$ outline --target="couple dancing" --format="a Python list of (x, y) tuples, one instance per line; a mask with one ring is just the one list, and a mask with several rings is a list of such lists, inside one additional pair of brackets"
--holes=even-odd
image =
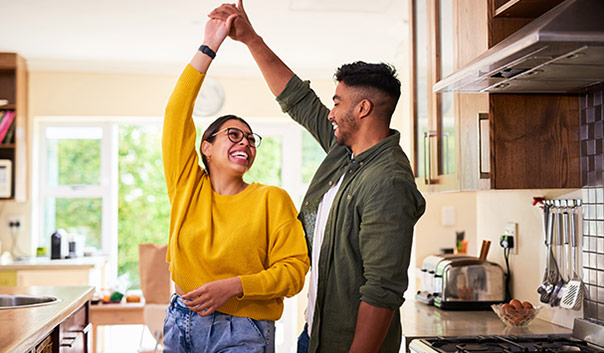
[[(298, 339), (298, 352), (398, 352), (401, 340), (400, 308), (408, 281), (407, 275), (414, 225), (425, 210), (424, 200), (416, 188), (410, 164), (399, 144), (400, 133), (388, 127), (400, 94), (400, 84), (391, 65), (357, 62), (341, 66), (335, 74), (337, 82), (331, 110), (322, 104), (306, 82), (297, 77), (274, 53), (254, 30), (240, 0), (238, 4), (224, 4), (213, 11), (206, 25), (203, 43), (181, 75), (166, 107), (162, 144), (165, 173), (171, 207), (170, 236), (167, 259), (176, 289), (166, 313), (164, 329), (164, 352), (274, 352), (275, 322), (283, 314), (283, 297), (290, 297), (302, 290), (306, 273), (311, 267), (306, 324)], [(312, 180), (298, 214), (288, 194), (278, 187), (243, 182), (243, 176), (252, 165), (261, 141), (245, 120), (231, 114), (218, 118), (204, 132), (200, 148), (204, 168), (200, 167), (195, 149), (195, 128), (192, 116), (193, 106), (207, 71), (227, 36), (247, 46), (282, 109), (311, 133), (327, 154)]]

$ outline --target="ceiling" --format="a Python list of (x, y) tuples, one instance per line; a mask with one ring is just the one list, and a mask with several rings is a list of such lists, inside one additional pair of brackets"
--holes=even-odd
[[(2, 11), (2, 34), (0, 38), (0, 51), (17, 52), (27, 59), (30, 69), (39, 70), (153, 72), (171, 72), (181, 69), (201, 43), (207, 14), (225, 0), (96, 0), (0, 0)], [(243, 4), (256, 30), (276, 53), (295, 71), (318, 72), (333, 72), (340, 64), (356, 60), (394, 62), (407, 48), (407, 0), (248, 0)], [(251, 56), (242, 44), (227, 40), (220, 50), (211, 70), (226, 75), (259, 75)]]

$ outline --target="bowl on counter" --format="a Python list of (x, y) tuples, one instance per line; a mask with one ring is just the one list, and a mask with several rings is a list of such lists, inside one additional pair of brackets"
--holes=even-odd
[(529, 325), (537, 315), (541, 308), (540, 306), (532, 308), (512, 309), (508, 307), (502, 307), (506, 304), (494, 304), (490, 306), (494, 312), (505, 325), (511, 327), (525, 327)]

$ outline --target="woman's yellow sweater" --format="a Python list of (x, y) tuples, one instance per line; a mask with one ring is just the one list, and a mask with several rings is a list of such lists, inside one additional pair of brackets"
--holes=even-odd
[(192, 116), (193, 106), (205, 76), (188, 64), (177, 83), (166, 108), (163, 130), (162, 145), (164, 169), (171, 206), (169, 246), (167, 256), (173, 281), (184, 291), (188, 292), (209, 282), (237, 276), (242, 280), (243, 296), (230, 299), (219, 311), (232, 315), (248, 317), (258, 320), (278, 320), (283, 312), (283, 297), (293, 296), (303, 288), (304, 278), (309, 266), (306, 245), (301, 224), (296, 218), (297, 212), (288, 194), (281, 188), (253, 183), (240, 193), (230, 196), (217, 194), (212, 189), (209, 177), (199, 165), (195, 144), (195, 128)]

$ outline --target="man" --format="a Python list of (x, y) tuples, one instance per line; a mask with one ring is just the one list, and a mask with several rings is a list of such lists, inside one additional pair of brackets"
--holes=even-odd
[(307, 327), (299, 337), (298, 352), (400, 352), (401, 330), (399, 309), (404, 300), (403, 295), (408, 283), (407, 273), (414, 225), (425, 210), (425, 201), (417, 189), (409, 162), (399, 144), (400, 133), (388, 127), (400, 94), (400, 85), (393, 68), (387, 65), (358, 62), (340, 67), (336, 74), (337, 86), (333, 97), (334, 107), (330, 110), (322, 104), (307, 82), (300, 80), (274, 53), (254, 30), (239, 0), (239, 4), (224, 4), (213, 11), (209, 17), (225, 19), (236, 14), (229, 36), (247, 46), (260, 69), (270, 89), (285, 112), (302, 125), (315, 137), (327, 154), (310, 184), (298, 217), (303, 224), (311, 257), (311, 273), (308, 308), (306, 313)]

